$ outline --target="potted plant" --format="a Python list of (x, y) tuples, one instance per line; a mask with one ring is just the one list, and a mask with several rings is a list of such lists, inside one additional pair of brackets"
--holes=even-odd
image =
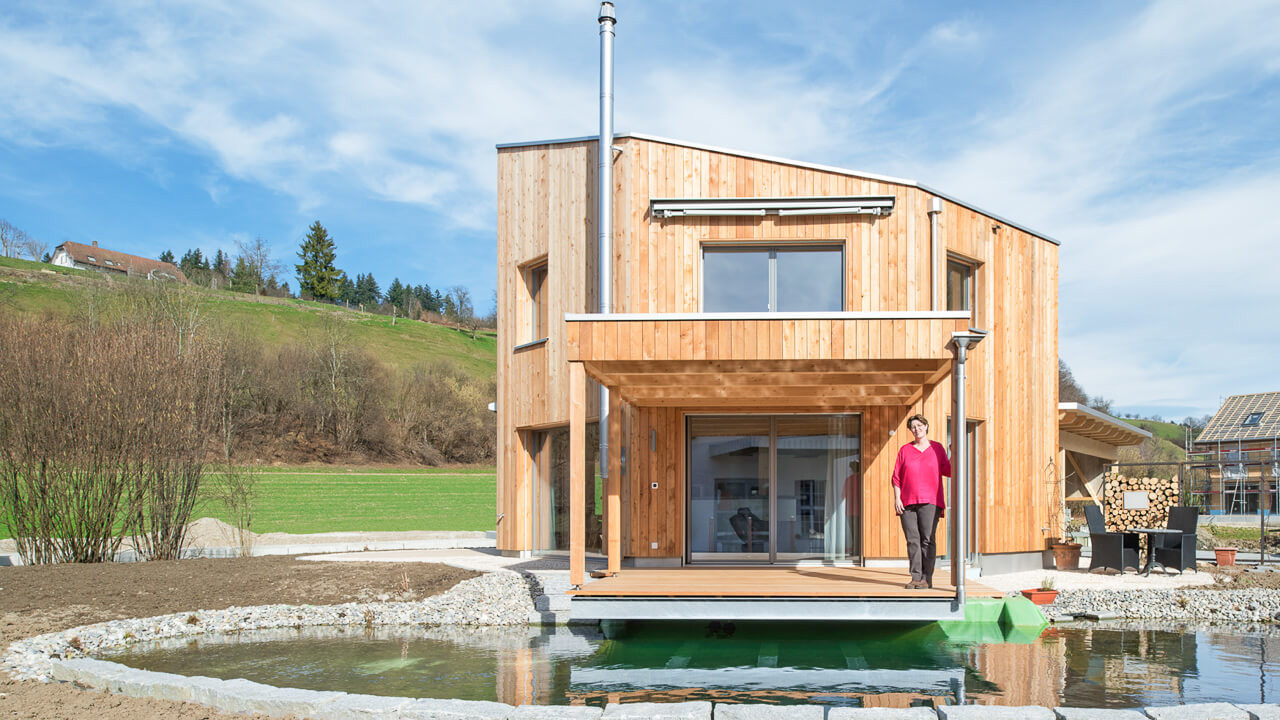
[(1058, 570), (1078, 570), (1081, 550), (1081, 543), (1072, 542), (1072, 534), (1082, 527), (1078, 521), (1071, 519), (1065, 525), (1066, 532), (1061, 541), (1052, 545), (1055, 559), (1055, 564)]
[(1052, 604), (1055, 600), (1058, 592), (1054, 587), (1054, 578), (1046, 576), (1042, 581), (1039, 588), (1023, 590), (1022, 594), (1037, 605), (1043, 605)]
[(1234, 547), (1215, 547), (1214, 550), (1216, 562), (1219, 567), (1228, 566), (1233, 566), (1235, 563), (1235, 557), (1238, 549)]

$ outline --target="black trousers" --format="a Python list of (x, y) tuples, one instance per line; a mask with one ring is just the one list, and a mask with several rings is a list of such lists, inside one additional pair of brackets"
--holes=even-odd
[(935, 534), (940, 515), (940, 507), (927, 503), (906, 505), (900, 518), (907, 545), (909, 566), (912, 580), (918, 582), (925, 582), (931, 587), (936, 557)]

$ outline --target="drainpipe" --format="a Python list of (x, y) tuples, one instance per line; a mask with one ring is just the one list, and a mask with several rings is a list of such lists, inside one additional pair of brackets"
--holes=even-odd
[[(598, 20), (600, 27), (600, 127), (598, 145), (598, 283), (599, 313), (611, 313), (613, 208), (612, 198), (613, 180), (612, 164), (614, 131), (613, 126), (613, 47), (616, 21), (613, 2), (601, 2)], [(599, 441), (598, 464), (602, 478), (608, 478), (609, 390), (602, 384), (599, 389)]]
[(974, 347), (986, 336), (986, 332), (972, 329), (967, 333), (954, 333), (952, 339), (954, 358), (954, 371), (952, 429), (951, 433), (952, 447), (951, 462), (953, 471), (951, 500), (953, 516), (951, 526), (951, 576), (956, 589), (956, 601), (963, 607), (965, 596), (965, 559), (967, 555), (967, 510), (968, 486), (967, 429), (965, 401), (965, 369), (968, 349)]
[(933, 197), (930, 202), (929, 212), (930, 224), (931, 271), (930, 275), (931, 283), (931, 308), (934, 312), (939, 310), (939, 242), (938, 217), (942, 210), (942, 202), (941, 198)]

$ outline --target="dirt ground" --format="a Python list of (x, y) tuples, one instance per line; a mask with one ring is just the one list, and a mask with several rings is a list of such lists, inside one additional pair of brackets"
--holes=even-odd
[[(384, 594), (400, 600), (406, 573), (410, 598), (433, 596), (478, 573), (435, 564), (411, 563), (334, 563), (302, 561), (293, 557), (267, 556), (254, 558), (113, 564), (0, 567), (0, 649), (21, 638), (106, 620), (264, 604), (326, 604), (375, 599)], [(195, 704), (137, 699), (79, 690), (67, 685), (15, 682), (0, 672), (0, 718), (131, 720), (242, 718), (246, 716), (216, 713)]]

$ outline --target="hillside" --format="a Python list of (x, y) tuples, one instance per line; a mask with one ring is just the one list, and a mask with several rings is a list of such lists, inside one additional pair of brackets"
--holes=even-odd
[[(339, 318), (349, 323), (352, 341), (392, 369), (404, 369), (439, 359), (449, 359), (477, 380), (492, 380), (496, 371), (496, 339), (491, 331), (480, 333), (474, 341), (466, 331), (400, 318), (393, 327), (391, 318), (298, 299), (259, 298), (235, 292), (198, 289), (208, 301), (207, 309), (213, 320), (259, 341), (267, 350), (302, 341), (319, 330), (326, 318)], [(68, 317), (90, 304), (95, 295), (128, 281), (111, 279), (90, 271), (74, 270), (21, 260), (0, 258), (0, 306), (32, 314)]]
[(1176, 423), (1162, 422), (1144, 419), (1127, 419), (1122, 420), (1152, 433), (1155, 438), (1159, 438), (1172, 444), (1184, 449), (1186, 441), (1185, 432), (1185, 427)]

